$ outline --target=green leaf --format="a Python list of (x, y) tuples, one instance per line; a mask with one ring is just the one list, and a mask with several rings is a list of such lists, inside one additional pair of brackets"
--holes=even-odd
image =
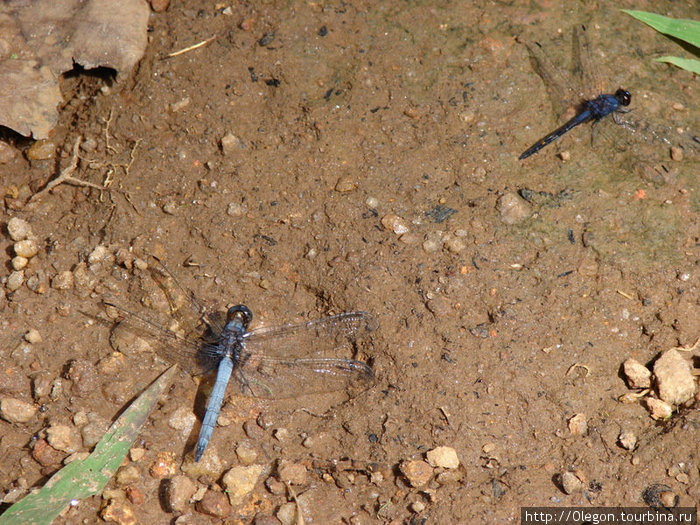
[(664, 62), (669, 63), (678, 67), (694, 73), (700, 75), (700, 61), (693, 59), (687, 59), (679, 57), (670, 56), (666, 56), (655, 59), (655, 61), (660, 62)]
[(87, 458), (70, 463), (54, 475), (38, 492), (30, 494), (10, 507), (0, 518), (0, 525), (48, 525), (69, 505), (79, 500), (99, 493), (115, 473), (135, 440), (142, 426), (155, 406), (163, 391), (169, 386), (176, 367), (170, 367), (137, 398), (114, 423)]
[(629, 10), (621, 10), (624, 12), (650, 26), (656, 30), (662, 33), (687, 42), (696, 47), (700, 47), (700, 22), (687, 19), (675, 19), (656, 14), (643, 11)]

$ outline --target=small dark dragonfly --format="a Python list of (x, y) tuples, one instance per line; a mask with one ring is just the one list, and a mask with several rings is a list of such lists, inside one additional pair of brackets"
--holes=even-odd
[[(557, 129), (543, 137), (519, 156), (520, 161), (534, 154), (578, 125), (591, 121), (596, 123), (608, 115), (626, 111), (623, 109), (631, 103), (631, 94), (627, 90), (620, 88), (613, 94), (601, 94), (594, 98), (583, 101), (580, 105), (577, 114)], [(537, 47), (528, 46), (535, 70), (553, 93), (553, 102), (556, 112), (562, 114), (566, 108), (566, 91), (573, 91), (573, 86), (562, 87), (563, 80), (556, 78), (555, 70), (537, 44)], [(574, 71), (580, 76), (588, 75), (580, 82), (585, 82), (599, 84), (597, 80), (591, 80), (593, 66), (591, 62), (588, 42), (584, 26), (574, 28), (572, 41), (575, 61)]]
[(520, 161), (534, 154), (547, 145), (577, 126), (592, 120), (597, 121), (616, 111), (620, 111), (621, 107), (630, 105), (631, 99), (631, 94), (627, 91), (621, 88), (616, 91), (614, 95), (608, 94), (602, 94), (592, 100), (585, 101), (582, 105), (584, 109), (564, 124), (538, 141), (519, 156)]
[[(195, 462), (200, 460), (211, 437), (232, 375), (240, 395), (266, 399), (279, 399), (344, 390), (351, 397), (370, 387), (374, 379), (371, 367), (365, 363), (342, 355), (352, 355), (355, 344), (378, 326), (376, 319), (369, 313), (360, 311), (343, 313), (306, 322), (247, 330), (253, 318), (252, 312), (244, 305), (229, 307), (224, 323), (215, 315), (207, 315), (191, 293), (185, 293), (204, 321), (205, 331), (194, 337), (180, 334), (164, 328), (160, 323), (106, 299), (104, 304), (118, 309), (126, 329), (149, 343), (155, 343), (155, 349), (166, 360), (177, 363), (193, 374), (204, 374), (216, 370), (216, 378), (203, 420), (194, 455)], [(166, 294), (170, 297), (159, 276), (152, 269), (151, 274)], [(163, 265), (162, 270), (172, 277)]]

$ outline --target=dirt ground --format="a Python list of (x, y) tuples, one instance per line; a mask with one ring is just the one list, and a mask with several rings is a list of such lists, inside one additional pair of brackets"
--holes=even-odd
[[(104, 497), (89, 498), (62, 514), (61, 523), (92, 523), (106, 517), (103, 507), (118, 494), (137, 523), (276, 523), (297, 497), (305, 523), (519, 523), (522, 505), (645, 506), (644, 489), (663, 483), (684, 507), (700, 502), (699, 402), (685, 404), (664, 422), (653, 421), (643, 401), (620, 403), (618, 397), (629, 392), (620, 365), (630, 356), (647, 365), (668, 348), (693, 345), (700, 335), (697, 77), (651, 60), (683, 50), (619, 11), (621, 2), (599, 2), (582, 11), (570, 12), (570, 2), (509, 3), (425, 2), (268, 2), (235, 4), (173, 0), (166, 12), (151, 15), (148, 50), (135, 72), (113, 81), (108, 74), (74, 74), (62, 79), (65, 104), (53, 136), (57, 158), (30, 162), (23, 153), (1, 166), (4, 201), (0, 221), (16, 217), (29, 222), (39, 246), (17, 291), (7, 289), (14, 243), (4, 231), (0, 395), (34, 403), (41, 410), (24, 424), (0, 420), (0, 486), (8, 504), (58, 471), (69, 452), (36, 453), (48, 427), (93, 418), (107, 425), (166, 367), (161, 360), (112, 353), (110, 327), (94, 322), (107, 292), (138, 302), (140, 271), (132, 260), (157, 254), (188, 289), (220, 306), (243, 303), (255, 313), (254, 326), (312, 319), (345, 311), (366, 310), (381, 324), (357, 356), (374, 367), (375, 385), (348, 401), (331, 395), (267, 402), (229, 396), (207, 452), (207, 472), (184, 469), (202, 496), (220, 494), (224, 472), (247, 461), (264, 468), (255, 488), (233, 509), (189, 502), (178, 513), (168, 510), (162, 487), (191, 457), (208, 385), (182, 371), (139, 435), (136, 477), (112, 480)], [(604, 154), (583, 126), (523, 162), (517, 155), (557, 125), (545, 87), (532, 68), (524, 42), (536, 40), (567, 57), (571, 27), (585, 22), (610, 91), (622, 85), (633, 93), (631, 114), (669, 132), (670, 144), (636, 143), (633, 153)], [(25, 201), (71, 163), (72, 146), (80, 136), (83, 144), (74, 177), (108, 189), (63, 184), (27, 205)], [(439, 445), (455, 449), (459, 468), (429, 467), (427, 481), (413, 480), (408, 467)], [(700, 18), (698, 5), (652, 2), (633, 5), (680, 18)], [(184, 408), (199, 419), (186, 433), (173, 428), (173, 413)], [(294, 466), (301, 477), (288, 489), (278, 481), (282, 465)], [(563, 472), (574, 472), (581, 485), (567, 493), (561, 485)], [(32, 144), (6, 131), (4, 140), (22, 153)], [(628, 451), (617, 440), (624, 430), (636, 435), (637, 445)], [(207, 45), (171, 58), (166, 55), (215, 36)], [(582, 413), (588, 423), (579, 433), (569, 420)], [(175, 467), (163, 475), (153, 465), (166, 459)], [(671, 146), (680, 148), (683, 158), (670, 159)]]

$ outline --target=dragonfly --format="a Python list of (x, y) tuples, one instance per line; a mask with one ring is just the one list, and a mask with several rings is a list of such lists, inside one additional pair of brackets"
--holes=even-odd
[(227, 389), (232, 377), (238, 394), (261, 399), (282, 399), (344, 390), (350, 398), (369, 388), (375, 379), (372, 369), (367, 363), (349, 358), (358, 343), (379, 327), (376, 318), (366, 311), (352, 311), (305, 322), (249, 329), (254, 316), (246, 305), (236, 305), (227, 310), (223, 323), (219, 314), (208, 314), (193, 294), (183, 289), (161, 262), (160, 274), (155, 269), (150, 273), (171, 302), (172, 294), (166, 282), (160, 277), (164, 274), (187, 294), (191, 306), (202, 319), (204, 330), (193, 336), (170, 330), (146, 314), (121, 305), (112, 297), (106, 297), (103, 302), (118, 312), (125, 329), (154, 346), (157, 353), (166, 360), (180, 365), (191, 373), (198, 375), (215, 372), (216, 378), (206, 408), (194, 453), (195, 463), (201, 459), (212, 436)]
[[(579, 104), (577, 113), (565, 123), (539, 140), (519, 156), (519, 160), (526, 159), (574, 128), (589, 121), (596, 123), (608, 115), (614, 115), (618, 112), (626, 112), (625, 107), (631, 105), (631, 92), (619, 87), (614, 94), (601, 94), (594, 98), (585, 100)], [(535, 46), (527, 46), (531, 56), (533, 67), (551, 91), (553, 104), (557, 113), (562, 114), (566, 108), (566, 93), (572, 90), (571, 81), (567, 82), (568, 88), (562, 86), (562, 80), (558, 78), (553, 67), (542, 51), (540, 44)], [(589, 57), (589, 48), (584, 26), (574, 28), (572, 40), (574, 51), (574, 71), (584, 82), (599, 84), (592, 80), (592, 62)]]

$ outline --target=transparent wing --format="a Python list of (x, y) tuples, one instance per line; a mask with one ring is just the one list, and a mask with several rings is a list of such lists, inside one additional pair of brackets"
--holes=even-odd
[(293, 398), (306, 395), (342, 391), (351, 397), (369, 388), (374, 380), (372, 369), (365, 363), (351, 359), (341, 358), (301, 358), (295, 359), (271, 358), (253, 354), (244, 353), (242, 363), (234, 372), (239, 394), (266, 399), (276, 399)]
[(580, 91), (579, 96), (583, 99), (592, 99), (602, 93), (614, 92), (616, 87), (604, 85), (601, 75), (598, 73), (599, 69), (597, 62), (593, 59), (591, 46), (586, 27), (581, 25), (576, 25), (572, 32), (572, 73), (577, 84), (576, 88)]
[(376, 318), (367, 312), (358, 311), (344, 313), (306, 322), (269, 327), (261, 327), (245, 333), (243, 337), (247, 351), (254, 354), (259, 353), (269, 357), (281, 358), (320, 357), (337, 357), (342, 349), (352, 350), (352, 344), (367, 336), (371, 332), (377, 329), (378, 325)]
[(218, 349), (215, 344), (215, 339), (207, 327), (201, 327), (200, 331), (189, 336), (166, 328), (161, 320), (157, 320), (144, 313), (134, 311), (120, 304), (111, 297), (106, 297), (104, 301), (105, 305), (116, 309), (121, 317), (118, 325), (112, 335), (111, 342), (114, 348), (126, 354), (133, 353), (133, 346), (136, 342), (125, 336), (125, 332), (135, 336), (143, 341), (162, 358), (171, 363), (175, 363), (190, 373), (198, 375), (206, 373), (216, 368), (220, 359)]
[(559, 119), (574, 105), (580, 102), (580, 95), (579, 90), (574, 85), (578, 82), (573, 79), (571, 75), (562, 68), (554, 65), (543, 49), (538, 43), (526, 44), (530, 57), (530, 62), (533, 69), (542, 80), (549, 96), (555, 116)]

